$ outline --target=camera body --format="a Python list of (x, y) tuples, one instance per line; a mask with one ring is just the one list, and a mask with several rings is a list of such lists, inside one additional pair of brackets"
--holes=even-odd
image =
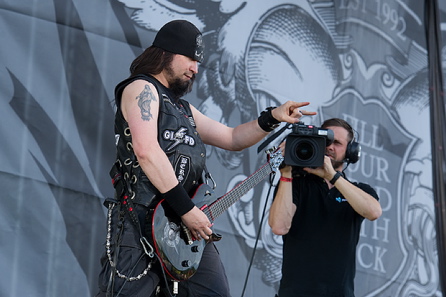
[(328, 129), (321, 129), (312, 125), (305, 125), (302, 121), (296, 124), (293, 124), (291, 133), (286, 138), (285, 155), (284, 162), (288, 165), (302, 167), (318, 167), (323, 166), (326, 147), (332, 143), (334, 138), (334, 134), (332, 130)]

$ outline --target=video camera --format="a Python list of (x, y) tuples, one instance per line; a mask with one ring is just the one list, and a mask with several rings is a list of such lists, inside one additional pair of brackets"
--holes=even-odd
[(319, 167), (323, 165), (326, 148), (328, 146), (333, 142), (334, 134), (332, 130), (328, 129), (321, 129), (312, 125), (306, 125), (302, 122), (300, 122), (291, 126), (292, 131), (286, 138), (285, 155), (284, 162), (288, 165), (302, 167)]

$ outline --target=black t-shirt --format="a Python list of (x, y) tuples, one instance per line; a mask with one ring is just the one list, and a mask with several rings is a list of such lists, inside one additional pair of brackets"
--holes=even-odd
[[(310, 174), (306, 176), (293, 179), (293, 201), (297, 207), (289, 232), (284, 237), (282, 275), (279, 292), (279, 297), (311, 297), (315, 296), (348, 297), (354, 296), (355, 256), (361, 225), (364, 218), (355, 211), (335, 187), (329, 190), (328, 186), (322, 178)], [(373, 196), (378, 200), (378, 196), (373, 188), (363, 183), (351, 183)]]

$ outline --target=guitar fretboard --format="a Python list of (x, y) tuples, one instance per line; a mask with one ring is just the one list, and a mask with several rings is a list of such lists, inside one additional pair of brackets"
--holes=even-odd
[(266, 163), (250, 176), (243, 181), (235, 187), (230, 191), (216, 200), (207, 207), (203, 211), (208, 217), (211, 222), (212, 222), (251, 189), (261, 181), (273, 171), (271, 167), (270, 163)]

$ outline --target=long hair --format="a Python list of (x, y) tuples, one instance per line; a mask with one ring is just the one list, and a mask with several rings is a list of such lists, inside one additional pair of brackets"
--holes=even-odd
[(346, 121), (342, 119), (338, 118), (332, 118), (324, 121), (321, 127), (325, 129), (330, 126), (341, 127), (347, 130), (348, 132), (348, 141), (350, 142), (354, 137), (354, 131), (350, 124)]
[(133, 60), (130, 67), (130, 76), (132, 77), (139, 74), (152, 75), (156, 75), (162, 72), (173, 60), (174, 54), (163, 50), (163, 49), (153, 46), (149, 46), (143, 53)]

